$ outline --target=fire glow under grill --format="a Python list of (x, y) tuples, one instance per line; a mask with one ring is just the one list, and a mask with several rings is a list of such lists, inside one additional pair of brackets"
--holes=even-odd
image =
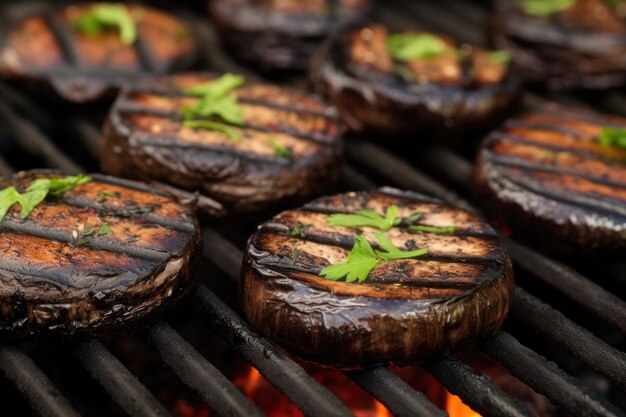
[[(449, 357), (432, 361), (416, 369), (441, 387), (439, 396), (421, 392), (402, 373), (398, 374), (384, 367), (340, 373), (334, 371), (335, 383), (349, 382), (369, 394), (365, 404), (351, 402), (331, 389), (323, 371), (303, 367), (269, 342), (256, 334), (239, 315), (208, 286), (200, 283), (187, 302), (197, 317), (250, 365), (231, 380), (167, 323), (161, 321), (145, 331), (145, 336), (167, 366), (209, 406), (197, 408), (179, 401), (174, 412), (182, 416), (260, 416), (273, 407), (262, 404), (268, 397), (267, 390), (279, 394), (280, 409), (267, 415), (346, 416), (450, 416), (454, 417), (499, 416), (516, 417), (533, 415), (527, 404), (513, 397), (462, 359)], [(0, 83), (0, 120), (16, 147), (16, 167), (34, 162), (71, 172), (83, 171), (97, 153), (97, 126), (90, 117), (69, 115), (62, 121), (9, 86)], [(379, 185), (367, 177), (383, 178), (388, 185), (429, 194), (460, 207), (474, 209), (459, 195), (468, 194), (469, 161), (441, 148), (429, 148), (422, 151), (423, 168), (441, 173), (437, 179), (455, 187), (453, 191), (394, 155), (369, 142), (347, 142), (348, 166), (344, 169), (343, 182), (348, 189), (370, 189)], [(576, 378), (520, 342), (506, 331), (500, 331), (480, 344), (478, 351), (500, 364), (521, 381), (573, 416), (624, 416), (624, 412)], [(552, 300), (530, 292), (519, 279), (511, 316), (524, 326), (601, 376), (618, 390), (626, 390), (626, 355), (569, 319), (560, 311), (549, 305)], [(566, 300), (569, 305), (588, 313), (592, 330), (605, 327), (622, 336), (626, 334), (626, 303), (576, 270), (504, 237), (517, 271), (530, 275), (548, 289)], [(70, 349), (87, 372), (129, 416), (163, 416), (172, 415), (149, 389), (101, 342), (90, 340)], [(482, 4), (449, 0), (404, 2), (381, 2), (377, 15), (390, 26), (417, 25), (447, 33), (461, 40), (480, 45), (484, 43), (482, 32), (486, 12)], [(0, 366), (5, 376), (23, 395), (30, 406), (41, 416), (68, 417), (81, 415), (73, 405), (74, 399), (53, 384), (52, 380), (19, 346), (0, 345)], [(242, 256), (241, 250), (215, 230), (207, 228), (203, 232), (206, 260), (215, 266), (236, 285)], [(189, 11), (181, 10), (194, 24), (212, 70), (242, 73), (252, 80), (260, 76), (239, 67), (217, 48), (214, 34), (205, 19), (191, 16)], [(71, 156), (62, 151), (49, 132), (59, 132), (59, 123), (74, 134), (69, 143), (78, 144), (79, 151), (66, 144), (62, 148), (71, 149)], [(606, 109), (624, 113), (614, 104), (626, 102), (624, 96), (617, 94), (598, 102)], [(0, 159), (0, 174), (11, 174), (13, 162)], [(532, 105), (546, 98), (527, 93), (525, 104)], [(577, 101), (572, 96), (548, 97), (570, 103)]]

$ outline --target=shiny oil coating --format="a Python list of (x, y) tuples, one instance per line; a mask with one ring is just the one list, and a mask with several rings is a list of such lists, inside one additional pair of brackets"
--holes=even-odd
[[(283, 212), (260, 226), (258, 231), (250, 238), (243, 267), (240, 299), (244, 315), (260, 333), (274, 340), (282, 347), (306, 360), (335, 368), (357, 368), (379, 363), (410, 364), (469, 345), (476, 339), (495, 332), (505, 318), (512, 297), (513, 280), (510, 262), (494, 231), (474, 214), (445, 206), (435, 200), (416, 194), (385, 188), (377, 191), (352, 193), (318, 199), (299, 209)], [(410, 231), (404, 223), (385, 232), (394, 244), (403, 251), (427, 247), (429, 254), (421, 258), (391, 261), (375, 268), (364, 283), (348, 283), (344, 280), (332, 281), (318, 276), (322, 268), (343, 262), (352, 247), (356, 233), (361, 233), (376, 247), (372, 227), (348, 228), (331, 226), (326, 221), (331, 213), (348, 213), (368, 208), (382, 215), (391, 204), (399, 207), (398, 217), (405, 218), (417, 211), (424, 213), (416, 224), (440, 227), (455, 225), (459, 228), (452, 234), (435, 234)]]
[[(191, 271), (199, 248), (199, 235), (197, 222), (191, 210), (167, 196), (150, 192), (147, 186), (96, 174), (91, 182), (78, 186), (54, 199), (49, 198), (36, 207), (26, 219), (20, 219), (18, 206), (11, 209), (0, 224), (0, 339), (11, 339), (56, 335), (109, 337), (123, 329), (145, 320), (173, 303), (186, 293), (192, 283)], [(23, 191), (34, 179), (61, 175), (56, 173), (32, 171), (18, 174), (15, 178), (0, 180), (0, 189), (12, 185)]]
[(128, 11), (135, 20), (137, 28), (137, 40), (131, 45), (122, 44), (118, 30), (109, 30), (95, 36), (84, 35), (75, 29), (73, 22), (89, 11), (92, 3), (62, 7), (49, 13), (27, 17), (7, 30), (0, 42), (0, 75), (12, 79), (19, 79), (33, 83), (48, 84), (64, 99), (79, 102), (95, 100), (119, 87), (124, 81), (149, 73), (159, 74), (187, 68), (196, 61), (196, 45), (188, 27), (180, 20), (150, 7), (127, 4)]
[[(393, 133), (415, 132), (425, 128), (439, 130), (450, 128), (474, 128), (487, 126), (507, 112), (516, 101), (520, 88), (519, 79), (509, 64), (491, 59), (488, 51), (468, 45), (458, 45), (446, 36), (430, 33), (447, 45), (448, 49), (439, 56), (401, 61), (394, 58), (388, 48), (387, 40), (391, 32), (384, 26), (377, 23), (354, 27), (339, 34), (317, 53), (311, 66), (311, 79), (318, 92), (328, 96), (339, 110), (345, 122), (355, 131), (378, 130)], [(407, 34), (426, 33), (406, 30)]]
[[(341, 163), (341, 128), (333, 111), (315, 98), (294, 90), (272, 85), (249, 83), (234, 91), (243, 110), (244, 126), (231, 126), (243, 139), (239, 144), (222, 132), (205, 129), (194, 129), (183, 126), (180, 111), (182, 107), (195, 105), (199, 99), (184, 94), (182, 89), (216, 78), (213, 74), (187, 74), (146, 80), (142, 84), (124, 91), (115, 104), (105, 128), (104, 139), (103, 168), (112, 175), (157, 179), (193, 191), (199, 191), (239, 211), (258, 211), (278, 202), (297, 201), (324, 190), (336, 180)], [(276, 145), (289, 151), (289, 156), (278, 154)]]
[(606, 0), (576, 0), (571, 7), (547, 17), (528, 15), (523, 11), (522, 0), (498, 0), (495, 6), (496, 12), (492, 21), (491, 36), (496, 47), (511, 51), (516, 64), (524, 69), (524, 75), (536, 81), (546, 82), (548, 87), (556, 89), (586, 88), (593, 89), (601, 89), (624, 84), (626, 79), (626, 8), (619, 2), (614, 7)]
[(626, 250), (626, 150), (615, 147), (602, 147), (598, 141), (598, 136), (604, 127), (626, 128), (626, 119), (592, 114), (576, 109), (551, 104), (537, 110), (511, 119), (498, 131), (490, 135), (484, 142), (475, 171), (475, 185), (483, 203), (493, 217), (499, 219), (518, 236), (537, 239), (549, 249), (582, 251), (588, 253)]

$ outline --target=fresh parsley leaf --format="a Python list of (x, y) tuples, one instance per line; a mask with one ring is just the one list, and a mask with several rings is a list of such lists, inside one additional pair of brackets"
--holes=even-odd
[(450, 234), (455, 232), (459, 228), (455, 226), (440, 227), (436, 227), (420, 225), (414, 225), (409, 227), (410, 230), (420, 232), (426, 233), (443, 234)]
[[(227, 124), (239, 126), (243, 125), (243, 109), (239, 106), (237, 97), (229, 94), (245, 82), (244, 77), (227, 73), (215, 80), (200, 84), (184, 89), (187, 94), (202, 97), (195, 106), (189, 106), (181, 108), (181, 114), (185, 120), (183, 124), (187, 127), (207, 129), (220, 131), (224, 133), (232, 140), (240, 143), (243, 139), (237, 131), (227, 126)], [(203, 120), (206, 118), (211, 118), (211, 120)], [(202, 117), (202, 121), (197, 119)]]
[(413, 258), (424, 255), (429, 251), (425, 248), (411, 251), (403, 251), (396, 247), (387, 236), (382, 233), (376, 232), (374, 235), (383, 251), (374, 250), (363, 235), (358, 235), (355, 240), (355, 243), (345, 262), (327, 267), (320, 272), (320, 275), (331, 280), (338, 280), (345, 277), (347, 282), (364, 282), (372, 270), (380, 265), (392, 260)]
[(273, 148), (275, 153), (279, 156), (284, 158), (291, 159), (292, 157), (292, 153), (290, 149), (284, 146), (273, 137), (270, 137), (269, 140), (270, 143)]
[(402, 61), (408, 61), (414, 59), (423, 59), (430, 58), (442, 55), (449, 48), (440, 37), (432, 34), (422, 33), (420, 34), (392, 34), (387, 37), (387, 47), (391, 55), (396, 59)]
[(224, 133), (232, 140), (237, 143), (241, 143), (243, 141), (243, 137), (236, 130), (229, 126), (223, 123), (213, 121), (205, 120), (187, 120), (183, 122), (183, 126), (195, 129), (199, 128), (212, 130), (219, 131)]
[(561, 12), (569, 8), (575, 4), (576, 0), (523, 0), (522, 5), (522, 10), (528, 15), (543, 17), (548, 17), (556, 13)]
[(229, 73), (226, 73), (216, 79), (202, 83), (189, 87), (183, 89), (186, 94), (202, 97), (222, 97), (240, 87), (246, 82), (244, 77)]
[(399, 208), (395, 204), (386, 209), (386, 215), (384, 218), (372, 210), (366, 209), (360, 210), (353, 214), (335, 214), (331, 215), (327, 218), (327, 222), (332, 226), (351, 227), (363, 227), (368, 226), (377, 228), (383, 231), (387, 231), (392, 227), (399, 224), (401, 220), (397, 216)]
[(15, 187), (11, 186), (0, 191), (0, 223), (10, 208), (15, 204), (19, 204), (21, 207), (20, 217), (23, 219), (27, 218), (34, 208), (38, 205), (49, 195), (59, 195), (77, 186), (92, 181), (91, 177), (80, 175), (76, 176), (70, 176), (63, 178), (54, 178), (38, 179), (34, 180), (24, 193), (20, 193)]
[(111, 234), (113, 232), (108, 224), (109, 223), (103, 223), (100, 228), (97, 234), (98, 236), (102, 236)]
[(362, 282), (366, 280), (370, 272), (376, 267), (384, 262), (382, 259), (378, 258), (376, 254), (367, 240), (363, 235), (358, 235), (355, 240), (355, 243), (345, 262), (327, 267), (320, 272), (320, 275), (331, 280), (338, 280), (345, 277), (347, 282), (353, 282), (357, 281)]
[(85, 229), (81, 235), (84, 237), (89, 236), (90, 236), (96, 233), (96, 228), (94, 227), (90, 227), (86, 229)]
[(185, 119), (189, 119), (201, 117), (208, 117), (215, 116), (231, 124), (238, 125), (243, 125), (243, 109), (238, 105), (236, 97), (232, 96), (214, 97), (206, 96), (199, 101), (194, 107), (186, 106), (181, 109), (181, 113)]
[(424, 248), (419, 249), (411, 251), (404, 251), (396, 247), (387, 236), (382, 233), (377, 232), (373, 233), (380, 247), (387, 252), (375, 251), (377, 256), (387, 261), (399, 259), (405, 259), (412, 258), (424, 255), (428, 253), (428, 249)]
[(601, 146), (606, 147), (615, 147), (622, 148), (626, 149), (626, 128), (622, 128), (604, 127), (600, 133), (598, 140)]
[(77, 19), (74, 24), (77, 30), (86, 35), (91, 36), (95, 36), (99, 35), (105, 30), (109, 28), (117, 28), (119, 32), (121, 41), (126, 45), (134, 43), (137, 37), (137, 29), (135, 21), (128, 11), (127, 7), (122, 4), (110, 3), (99, 3), (92, 6), (89, 11)]
[(491, 63), (504, 65), (509, 63), (512, 59), (511, 55), (508, 51), (502, 50), (498, 50), (496, 51), (491, 51), (487, 53), (487, 58)]
[(413, 223), (423, 216), (423, 213), (421, 212), (416, 211), (409, 216), (403, 219), (403, 222), (408, 224), (412, 224)]

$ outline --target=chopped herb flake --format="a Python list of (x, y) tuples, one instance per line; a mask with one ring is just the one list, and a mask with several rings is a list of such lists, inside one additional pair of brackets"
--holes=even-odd
[(487, 58), (491, 63), (504, 65), (509, 63), (512, 59), (511, 54), (507, 51), (503, 50), (500, 50), (496, 51), (492, 51), (488, 52), (487, 57)]
[(626, 128), (622, 128), (604, 127), (600, 133), (598, 140), (601, 146), (606, 147), (613, 147), (622, 148), (626, 149)]
[(0, 223), (10, 208), (15, 204), (19, 204), (21, 207), (20, 217), (23, 219), (27, 218), (34, 208), (40, 204), (48, 195), (56, 196), (72, 189), (77, 186), (91, 181), (91, 177), (80, 175), (76, 176), (70, 176), (63, 178), (42, 178), (34, 180), (24, 193), (20, 193), (15, 187), (11, 186), (0, 191)]
[(387, 47), (392, 56), (396, 59), (402, 61), (408, 61), (414, 59), (425, 59), (439, 56), (446, 52), (449, 48), (441, 38), (433, 34), (422, 33), (418, 34), (392, 34), (387, 37)]
[(276, 154), (277, 155), (284, 158), (290, 159), (292, 158), (292, 154), (291, 150), (283, 145), (279, 142), (273, 137), (269, 138), (270, 143), (274, 150)]
[(566, 10), (575, 4), (576, 0), (523, 0), (522, 5), (522, 10), (528, 15), (543, 17), (548, 17), (556, 13)]
[(184, 119), (183, 125), (187, 127), (220, 131), (224, 133), (232, 140), (236, 142), (240, 142), (244, 139), (237, 131), (228, 125), (242, 126), (244, 122), (243, 117), (243, 109), (239, 106), (237, 97), (231, 94), (234, 90), (242, 85), (246, 80), (242, 77), (227, 73), (215, 80), (200, 84), (184, 89), (185, 93), (195, 96), (201, 97), (197, 104), (193, 106), (189, 106), (181, 108), (181, 114)]
[(111, 234), (113, 232), (108, 224), (109, 223), (103, 223), (100, 228), (97, 234), (98, 236), (102, 236)]
[(373, 234), (377, 240), (379, 245), (385, 251), (374, 250), (363, 235), (358, 235), (355, 240), (355, 243), (345, 262), (338, 264), (329, 266), (321, 271), (320, 275), (331, 280), (338, 280), (345, 277), (347, 282), (364, 282), (373, 269), (391, 260), (413, 258), (425, 255), (428, 249), (421, 249), (410, 251), (402, 251), (394, 245), (386, 235), (377, 232)]
[(92, 6), (89, 11), (74, 21), (74, 27), (80, 32), (88, 36), (97, 36), (107, 29), (112, 28), (117, 28), (119, 32), (121, 41), (126, 45), (134, 43), (137, 37), (137, 29), (136, 24), (125, 5), (114, 3), (99, 3)]
[(368, 226), (377, 228), (383, 231), (387, 231), (392, 227), (399, 224), (401, 221), (397, 216), (399, 208), (395, 204), (386, 209), (386, 215), (384, 218), (380, 215), (372, 210), (366, 209), (360, 210), (353, 214), (332, 214), (327, 218), (327, 222), (332, 226), (349, 227), (363, 227)]
[(426, 233), (443, 234), (450, 234), (455, 232), (459, 228), (455, 226), (440, 227), (436, 227), (420, 225), (414, 225), (409, 227), (410, 230), (420, 232)]

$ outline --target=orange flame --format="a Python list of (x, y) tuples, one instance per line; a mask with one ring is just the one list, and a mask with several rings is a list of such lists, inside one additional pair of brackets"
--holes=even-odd
[(390, 412), (383, 404), (378, 401), (374, 401), (375, 406), (374, 415), (376, 417), (393, 417), (393, 416)]
[(462, 401), (459, 397), (448, 392), (446, 399), (446, 410), (449, 414), (450, 417), (481, 417), (481, 415), (473, 410), (462, 402)]
[(252, 397), (259, 384), (261, 376), (258, 370), (254, 367), (250, 367), (248, 376), (246, 380), (245, 385), (243, 388), (244, 393), (249, 397)]

